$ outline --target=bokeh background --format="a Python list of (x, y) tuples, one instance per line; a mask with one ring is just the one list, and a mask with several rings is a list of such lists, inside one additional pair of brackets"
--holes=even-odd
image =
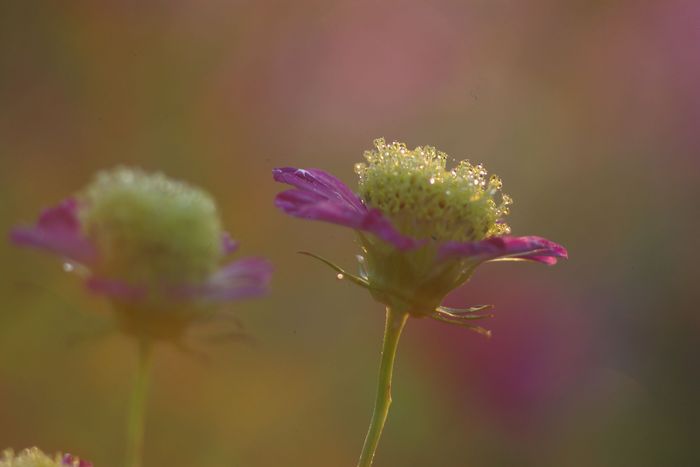
[[(0, 231), (34, 219), (40, 210), (86, 185), (95, 171), (121, 164), (137, 165), (202, 185), (218, 199), (225, 225), (242, 244), (242, 254), (266, 255), (277, 267), (269, 297), (235, 305), (235, 313), (254, 341), (213, 342), (210, 329), (192, 336), (193, 356), (164, 345), (158, 350), (148, 415), (146, 466), (353, 466), (360, 449), (373, 401), (383, 320), (382, 308), (366, 294), (295, 250), (311, 250), (352, 268), (356, 247), (351, 231), (286, 217), (273, 208), (272, 167), (287, 165), (324, 168), (354, 186), (352, 167), (375, 137), (436, 146), (455, 158), (480, 161), (502, 177), (515, 202), (510, 220), (516, 234), (540, 234), (568, 246), (571, 259), (553, 267), (499, 263), (482, 267), (472, 281), (447, 300), (453, 305), (492, 303), (498, 306), (491, 339), (434, 322), (410, 321), (399, 352), (392, 410), (376, 461), (377, 467), (548, 466), (700, 466), (700, 298), (697, 285), (700, 113), (700, 3), (692, 0), (454, 1), (97, 1), (28, 1), (2, 2), (0, 9)], [(53, 258), (2, 243), (0, 251), (0, 445), (73, 451), (105, 467), (122, 466), (125, 407), (136, 360), (133, 342), (111, 332), (108, 304), (91, 296)]]

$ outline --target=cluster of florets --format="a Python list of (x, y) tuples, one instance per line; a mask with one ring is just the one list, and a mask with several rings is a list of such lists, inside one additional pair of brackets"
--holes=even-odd
[(221, 244), (221, 227), (215, 203), (206, 192), (182, 182), (173, 180), (161, 174), (148, 174), (138, 169), (120, 168), (110, 171), (100, 172), (83, 193), (80, 214), (85, 234), (95, 245), (100, 253), (99, 274), (106, 277), (125, 279), (132, 283), (156, 285), (163, 282), (171, 283), (201, 281), (215, 270), (222, 255)]
[(366, 205), (378, 209), (392, 220), (393, 224), (404, 234), (419, 238), (430, 238), (437, 240), (473, 241), (509, 233), (511, 228), (501, 220), (509, 211), (508, 206), (513, 203), (509, 196), (500, 193), (502, 183), (499, 177), (493, 175), (487, 179), (487, 172), (481, 164), (473, 165), (468, 161), (460, 161), (455, 168), (448, 170), (446, 166), (448, 155), (429, 146), (417, 147), (411, 151), (402, 143), (386, 144), (382, 138), (374, 142), (376, 148), (363, 153), (367, 162), (355, 164), (355, 171), (359, 177), (359, 193)]
[(25, 449), (17, 456), (12, 449), (5, 450), (0, 458), (0, 467), (91, 467), (90, 463), (86, 462), (67, 454), (57, 454), (52, 457), (47, 455), (37, 448)]

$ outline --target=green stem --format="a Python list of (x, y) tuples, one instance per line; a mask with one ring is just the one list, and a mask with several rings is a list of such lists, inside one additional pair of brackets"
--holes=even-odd
[(371, 467), (392, 400), (391, 395), (391, 385), (393, 369), (399, 339), (408, 317), (408, 313), (398, 313), (387, 307), (386, 320), (380, 367), (376, 400), (369, 428), (357, 467)]
[(152, 361), (152, 343), (147, 339), (141, 339), (139, 344), (138, 367), (131, 396), (128, 419), (127, 430), (127, 440), (126, 467), (141, 467), (142, 463), (142, 459), (144, 432), (145, 408), (149, 384), (149, 378)]

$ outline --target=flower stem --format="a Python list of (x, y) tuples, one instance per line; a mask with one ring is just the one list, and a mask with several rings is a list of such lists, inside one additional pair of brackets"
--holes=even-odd
[(407, 313), (398, 313), (387, 307), (385, 328), (376, 399), (369, 428), (357, 467), (371, 467), (392, 400), (391, 395), (391, 385), (393, 369), (399, 339), (408, 317)]
[(152, 344), (149, 339), (145, 338), (139, 341), (138, 367), (131, 396), (127, 427), (127, 440), (126, 463), (126, 467), (141, 467), (142, 463), (143, 442), (144, 434), (145, 408), (148, 390), (150, 370), (152, 361)]

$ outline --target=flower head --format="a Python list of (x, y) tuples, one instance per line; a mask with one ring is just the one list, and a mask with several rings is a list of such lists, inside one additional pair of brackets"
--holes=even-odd
[(79, 213), (85, 235), (92, 240), (100, 255), (99, 269), (102, 274), (119, 278), (127, 278), (134, 283), (154, 285), (164, 282), (178, 282), (201, 281), (215, 270), (222, 255), (220, 221), (214, 201), (206, 192), (183, 182), (172, 180), (161, 174), (147, 174), (139, 170), (120, 168), (112, 171), (99, 173), (95, 179), (81, 194), (85, 207)]
[(62, 455), (60, 454), (50, 457), (37, 448), (24, 449), (18, 456), (11, 450), (5, 450), (0, 458), (0, 467), (92, 467), (92, 464), (88, 462), (75, 457), (69, 454)]
[(150, 174), (137, 169), (118, 168), (98, 173), (90, 185), (74, 197), (44, 211), (35, 226), (14, 228), (10, 237), (16, 244), (43, 249), (63, 257), (68, 269), (82, 274), (90, 291), (109, 297), (115, 306), (123, 329), (130, 334), (159, 338), (177, 338), (191, 321), (205, 315), (218, 303), (264, 294), (272, 269), (266, 260), (249, 258), (220, 265), (227, 255), (236, 250), (237, 245), (222, 229), (216, 206), (212, 198), (203, 190), (169, 178), (160, 173)]
[(461, 161), (454, 169), (446, 170), (447, 155), (430, 146), (420, 147), (410, 150), (404, 144), (395, 142), (387, 145), (382, 138), (375, 141), (375, 149), (365, 152), (364, 156), (367, 162), (356, 164), (355, 171), (359, 176), (359, 193), (366, 205), (379, 209), (402, 232), (413, 237), (440, 240), (472, 241), (509, 233), (511, 229), (501, 220), (508, 212), (508, 206), (513, 202), (506, 194), (497, 199), (502, 185), (501, 179), (494, 175), (487, 179), (487, 173), (481, 164), (475, 166), (467, 161)]
[(488, 177), (484, 166), (462, 161), (453, 169), (447, 169), (447, 155), (429, 146), (409, 150), (403, 143), (386, 144), (383, 139), (375, 140), (375, 149), (364, 152), (365, 162), (356, 164), (355, 171), (359, 176), (359, 196), (338, 179), (319, 169), (278, 168), (273, 171), (274, 179), (295, 187), (277, 195), (275, 204), (285, 212), (296, 217), (326, 221), (352, 228), (357, 232), (362, 253), (359, 257), (360, 276), (355, 276), (324, 260), (342, 274), (370, 291), (375, 298), (393, 309), (416, 316), (425, 316), (487, 332), (468, 322), (486, 316), (475, 313), (491, 307), (481, 306), (459, 309), (440, 307), (441, 302), (448, 293), (468, 280), (476, 267), (484, 262), (507, 259), (529, 260), (546, 264), (555, 264), (558, 258), (567, 258), (567, 252), (561, 245), (536, 236), (510, 237), (510, 227), (503, 221), (513, 200), (501, 192), (502, 181), (496, 176)]

